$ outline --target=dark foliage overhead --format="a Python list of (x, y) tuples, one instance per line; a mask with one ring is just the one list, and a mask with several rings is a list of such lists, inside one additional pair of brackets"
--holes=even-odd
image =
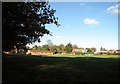
[(38, 2), (34, 3), (26, 2), (28, 3), (22, 2), (6, 2), (2, 3), (2, 35), (2, 46), (4, 51), (9, 51), (15, 47), (19, 49), (20, 48), (25, 48), (25, 45), (29, 43), (32, 43), (37, 41), (40, 42), (39, 36), (40, 37), (41, 37), (45, 34), (50, 34), (50, 31), (45, 28), (45, 25), (48, 24), (52, 24), (52, 23), (56, 25), (57, 26), (61, 26), (58, 23), (58, 17), (57, 19), (54, 15), (56, 11), (56, 10), (51, 9), (50, 4), (49, 6), (48, 2)]

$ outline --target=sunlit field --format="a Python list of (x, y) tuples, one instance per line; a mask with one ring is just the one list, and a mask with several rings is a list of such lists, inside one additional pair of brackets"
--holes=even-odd
[(38, 56), (26, 55), (22, 56), (20, 55), (10, 56), (4, 55), (3, 58), (3, 83), (7, 83), (5, 82), (11, 83), (9, 82), (15, 83), (16, 81), (16, 84), (19, 83), (57, 83), (67, 83), (71, 84), (76, 83), (97, 83), (95, 84), (102, 83), (116, 83), (120, 80), (118, 78), (119, 72), (118, 68), (120, 60), (119, 58), (118, 60), (118, 55), (93, 55), (89, 56), (85, 55), (81, 56), (77, 55), (53, 55), (46, 56), (48, 55), (42, 56)]
[[(70, 54), (66, 55), (56, 54), (54, 55), (46, 55), (46, 57), (89, 57), (102, 58), (114, 58), (118, 59), (119, 57), (119, 55), (88, 55), (90, 54), (82, 55), (68, 55)], [(38, 56), (40, 56), (39, 54)]]

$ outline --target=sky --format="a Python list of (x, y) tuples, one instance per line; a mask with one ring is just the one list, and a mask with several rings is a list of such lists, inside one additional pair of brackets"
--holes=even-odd
[(53, 24), (46, 25), (46, 28), (52, 32), (52, 36), (48, 35), (44, 35), (41, 39), (41, 42), (39, 43), (35, 42), (37, 43), (30, 45), (31, 47), (35, 45), (42, 45), (46, 44), (48, 39), (50, 39), (55, 45), (66, 44), (70, 43), (74, 45), (75, 43), (78, 47), (89, 48), (94, 47), (98, 50), (102, 47), (108, 49), (118, 49), (118, 15), (120, 12), (120, 10), (117, 8), (120, 8), (120, 4), (119, 4), (116, 2), (50, 2), (51, 8), (55, 9), (56, 11), (55, 16), (58, 17), (58, 20), (61, 25), (62, 26), (58, 27)]

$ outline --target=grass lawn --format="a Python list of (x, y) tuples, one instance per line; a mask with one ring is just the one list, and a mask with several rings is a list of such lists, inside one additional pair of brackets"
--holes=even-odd
[[(118, 59), (119, 58), (120, 60), (119, 55), (86, 55), (88, 54), (84, 55), (66, 55), (56, 54), (54, 55), (46, 55), (46, 57), (50, 57), (48, 56), (55, 57), (74, 57), (72, 58), (79, 57), (89, 57), (92, 58), (90, 57), (101, 58), (111, 58)], [(38, 54), (38, 56), (39, 56), (39, 55)]]
[(46, 56), (16, 56), (8, 56), (6, 55), (2, 57), (2, 70), (3, 74), (2, 75), (3, 83), (9, 82), (8, 83), (13, 82), (17, 84), (18, 83), (26, 82), (27, 84), (30, 83), (57, 83), (67, 83), (71, 84), (76, 83), (97, 83), (95, 84), (102, 83), (116, 83), (120, 80), (118, 78), (119, 74), (118, 65), (119, 67), (120, 60), (117, 55), (115, 56), (116, 55), (93, 56), (77, 56), (75, 57), (71, 55), (65, 55), (67, 56), (61, 55), (61, 58), (60, 55)]

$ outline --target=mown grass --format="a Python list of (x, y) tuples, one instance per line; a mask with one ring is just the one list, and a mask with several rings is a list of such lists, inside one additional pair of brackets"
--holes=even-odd
[(71, 57), (65, 56), (61, 57), (56, 55), (56, 58), (55, 55), (51, 57), (51, 56), (20, 56), (15, 55), (17, 56), (3, 56), (3, 69), (2, 67), (3, 75), (3, 83), (11, 83), (9, 82), (16, 83), (41, 83), (39, 84), (44, 83), (67, 83), (71, 84), (76, 83), (97, 83), (95, 84), (102, 83), (118, 83), (119, 81), (118, 76), (119, 78), (119, 65), (120, 59), (113, 59), (117, 57), (111, 56), (113, 57), (109, 56), (108, 58), (102, 56), (102, 58), (93, 56), (79, 57)]
[[(47, 57), (74, 57), (72, 58), (79, 57), (88, 57), (92, 58), (90, 57), (101, 58), (111, 58), (120, 59), (119, 56), (120, 55), (88, 55), (90, 54), (82, 55), (71, 55), (67, 54), (69, 55), (66, 55), (62, 54), (64, 55), (58, 54), (54, 54), (56, 55), (44, 55)], [(41, 55), (36, 55), (39, 56)]]

